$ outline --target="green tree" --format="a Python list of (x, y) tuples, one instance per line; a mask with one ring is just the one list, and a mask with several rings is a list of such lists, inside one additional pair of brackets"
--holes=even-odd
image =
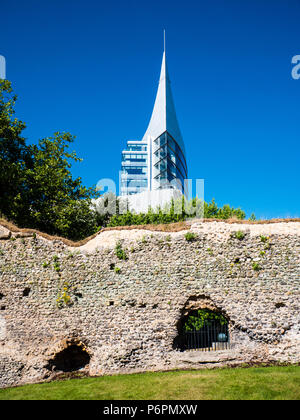
[(13, 219), (17, 211), (17, 199), (23, 195), (27, 188), (25, 180), (25, 169), (32, 166), (32, 159), (30, 147), (26, 145), (25, 139), (21, 134), (26, 127), (25, 123), (14, 117), (15, 112), (14, 108), (17, 98), (12, 89), (11, 82), (4, 80), (0, 80), (0, 213), (10, 219)]
[[(98, 195), (94, 188), (87, 188), (83, 185), (80, 177), (73, 179), (70, 169), (73, 162), (79, 162), (82, 160), (77, 156), (75, 152), (69, 152), (69, 146), (74, 141), (74, 137), (69, 133), (62, 133), (56, 132), (53, 137), (46, 138), (39, 141), (38, 145), (32, 146), (33, 163), (32, 167), (26, 170), (26, 180), (28, 187), (26, 195), (19, 200), (19, 207), (22, 208), (22, 214), (18, 219), (18, 224), (34, 227), (51, 234), (57, 234), (65, 236), (71, 239), (80, 239), (93, 233), (97, 230), (96, 213), (92, 199)], [(24, 203), (28, 206), (30, 207), (24, 208)]]
[(217, 218), (219, 209), (213, 198), (212, 203), (204, 203), (204, 218)]
[(51, 137), (40, 140), (37, 145), (27, 145), (22, 133), (26, 126), (23, 122), (14, 117), (15, 111), (16, 96), (13, 92), (10, 81), (0, 81), (0, 213), (21, 227), (35, 228), (50, 234), (61, 235), (74, 240), (80, 239), (88, 236), (97, 230), (96, 214), (92, 200), (99, 195), (94, 188), (87, 188), (83, 186), (81, 178), (74, 179), (70, 171), (73, 162), (82, 161), (75, 153), (69, 151), (70, 144), (74, 141), (74, 137), (68, 133), (56, 133)]

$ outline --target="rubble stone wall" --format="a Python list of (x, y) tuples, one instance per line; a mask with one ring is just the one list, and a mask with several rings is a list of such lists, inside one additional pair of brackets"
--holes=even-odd
[[(277, 224), (260, 225), (228, 224), (221, 222), (192, 224), (190, 231), (195, 235), (190, 242), (185, 238), (186, 231), (169, 233), (145, 231), (114, 231), (113, 241), (105, 241), (105, 231), (97, 236), (97, 247), (70, 248), (59, 241), (49, 241), (35, 234), (13, 233), (2, 227), (0, 233), (0, 387), (9, 386), (51, 379), (57, 373), (56, 358), (60, 356), (60, 366), (65, 366), (65, 371), (80, 368), (80, 352), (85, 352), (89, 359), (81, 370), (91, 375), (219, 366), (261, 361), (293, 363), (300, 361), (300, 222), (285, 223), (285, 231)], [(210, 352), (196, 351), (179, 351), (175, 345), (181, 318), (190, 311), (199, 308), (211, 308), (222, 312), (229, 318), (231, 349)], [(71, 347), (79, 349), (76, 354), (77, 366), (68, 366), (68, 357), (62, 353)], [(121, 260), (117, 255), (115, 245), (119, 239), (125, 254)]]

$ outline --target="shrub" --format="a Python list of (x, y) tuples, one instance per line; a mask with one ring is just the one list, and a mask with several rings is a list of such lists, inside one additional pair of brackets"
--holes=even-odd
[(199, 330), (203, 327), (205, 323), (209, 325), (212, 321), (218, 321), (221, 325), (225, 325), (228, 324), (228, 320), (220, 313), (214, 312), (208, 309), (199, 309), (196, 314), (197, 315), (190, 315), (187, 319), (184, 325), (184, 330), (187, 331), (193, 331), (194, 329)]
[(243, 232), (239, 230), (239, 231), (234, 232), (232, 235), (232, 237), (237, 238), (239, 240), (243, 240), (245, 237), (247, 235)]
[(266, 243), (268, 241), (268, 237), (261, 235), (260, 238), (261, 242)]
[(185, 235), (185, 237), (186, 241), (191, 242), (196, 240), (196, 234), (195, 234), (191, 232), (187, 232)]
[(60, 264), (57, 262), (55, 262), (53, 266), (55, 271), (58, 272), (60, 271)]
[[(168, 223), (173, 223), (186, 220), (187, 218), (191, 218), (203, 216), (207, 218), (227, 219), (230, 218), (245, 219), (245, 213), (240, 209), (235, 209), (226, 204), (222, 207), (218, 207), (214, 200), (210, 203), (206, 203), (197, 198), (186, 200), (183, 197), (176, 200), (172, 200), (162, 209), (159, 207), (156, 209), (149, 208), (147, 213), (141, 213), (137, 214), (128, 210), (122, 214), (118, 214), (118, 206), (117, 209), (117, 214), (113, 215), (109, 218), (107, 218), (107, 226), (112, 227), (130, 225), (136, 225)], [(199, 215), (199, 209), (204, 210)]]
[(115, 248), (116, 255), (119, 259), (126, 260), (128, 258), (126, 254), (125, 250), (123, 250), (122, 245), (120, 241), (118, 241)]
[(253, 262), (252, 267), (254, 271), (259, 271), (261, 268), (257, 262)]
[(57, 307), (61, 309), (64, 305), (67, 306), (72, 306), (73, 304), (70, 294), (70, 287), (69, 283), (65, 281), (63, 285), (63, 288), (60, 292), (57, 299), (56, 300)]

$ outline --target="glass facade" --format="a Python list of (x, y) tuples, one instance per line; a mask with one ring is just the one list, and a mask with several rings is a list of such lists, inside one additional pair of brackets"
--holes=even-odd
[(187, 179), (187, 167), (184, 155), (178, 144), (167, 131), (152, 142), (152, 153), (148, 148), (148, 144), (141, 142), (127, 142), (127, 149), (122, 152), (121, 187), (121, 195), (129, 195), (139, 193), (148, 189), (153, 190), (167, 188), (177, 188), (184, 193), (184, 180)]
[(121, 185), (121, 195), (129, 195), (138, 193), (143, 191), (148, 188), (148, 157), (147, 144), (139, 142), (134, 143), (129, 141), (127, 144), (127, 149), (122, 152)]
[(169, 187), (171, 182), (172, 187), (183, 191), (184, 184), (184, 180), (187, 179), (187, 167), (184, 155), (177, 143), (170, 135), (168, 132), (165, 132), (153, 142), (153, 173), (154, 187), (155, 189)]
[[(184, 194), (188, 193), (184, 189), (187, 176), (187, 166), (185, 156), (184, 144), (177, 119), (166, 62), (166, 56), (164, 51), (158, 88), (151, 118), (147, 129), (141, 141), (127, 141), (127, 149), (122, 152), (121, 195), (128, 195), (135, 194), (145, 190), (152, 191), (164, 189), (175, 189), (180, 191)], [(163, 195), (159, 190), (153, 197)], [(145, 193), (143, 197), (148, 196)], [(176, 193), (171, 191), (173, 195)]]

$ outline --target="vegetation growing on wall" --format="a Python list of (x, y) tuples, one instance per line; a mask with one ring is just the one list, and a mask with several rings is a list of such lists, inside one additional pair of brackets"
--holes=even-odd
[(239, 230), (240, 231), (233, 232), (231, 236), (234, 238), (239, 239), (237, 240), (242, 240), (244, 239), (246, 234), (243, 232)]
[(57, 307), (61, 309), (64, 305), (67, 306), (71, 306), (73, 303), (71, 299), (70, 292), (70, 285), (68, 281), (64, 281), (61, 289), (56, 300)]
[(126, 260), (128, 258), (125, 251), (122, 247), (122, 245), (120, 241), (118, 241), (115, 248), (116, 255), (119, 259)]
[(196, 238), (196, 237), (195, 233), (189, 232), (188, 231), (185, 235), (185, 237), (186, 241), (191, 242), (195, 240)]

